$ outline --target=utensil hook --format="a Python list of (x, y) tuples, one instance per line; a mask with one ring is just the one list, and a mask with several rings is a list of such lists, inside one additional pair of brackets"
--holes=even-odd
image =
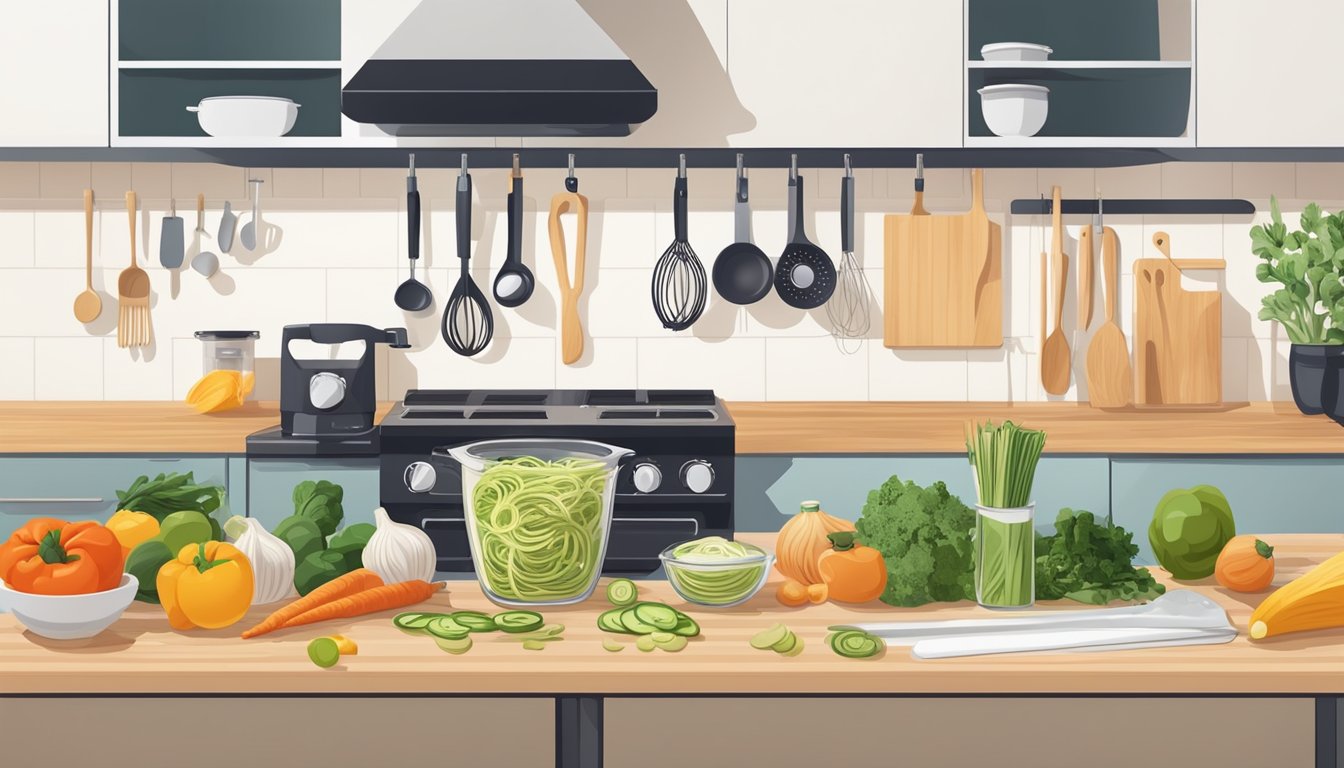
[(461, 167), (460, 174), (465, 175), (469, 172), (468, 167), (468, 153), (461, 153)]
[(798, 175), (797, 168), (797, 154), (791, 154), (790, 173), (790, 180), (796, 180)]
[(1094, 224), (1094, 230), (1098, 235), (1104, 230), (1104, 210), (1103, 201), (1099, 187), (1096, 189), (1097, 205), (1097, 213)]
[(513, 153), (512, 160), (512, 177), (517, 178), (521, 176), (520, 157), (520, 153)]
[(678, 178), (686, 178), (686, 156), (684, 153), (679, 155)]
[(743, 153), (736, 153), (736, 170), (737, 178), (739, 181), (746, 178), (746, 170), (744, 164), (744, 157)]
[(409, 174), (411, 177), (415, 177), (415, 154), (410, 152), (409, 157)]
[(575, 174), (575, 155), (571, 152), (568, 156), (568, 175), (565, 181), (566, 190), (572, 193), (577, 193), (579, 188), (578, 180)]
[(849, 153), (845, 153), (843, 157), (844, 163), (844, 179), (852, 178), (851, 156)]

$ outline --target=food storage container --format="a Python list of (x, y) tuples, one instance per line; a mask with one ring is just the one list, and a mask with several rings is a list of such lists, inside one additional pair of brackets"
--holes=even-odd
[(216, 371), (228, 371), (237, 372), (239, 380), (245, 390), (244, 397), (252, 390), (251, 382), (254, 376), (255, 350), (255, 342), (259, 337), (259, 332), (251, 330), (210, 330), (195, 332), (194, 336), (202, 342), (203, 354), (202, 378)]
[(982, 59), (986, 61), (1027, 62), (1034, 62), (1047, 61), (1053, 49), (1048, 46), (1033, 43), (1019, 42), (1001, 42), (983, 45), (981, 49)]
[(738, 557), (711, 556), (683, 551), (686, 547), (698, 542), (686, 542), (668, 547), (660, 555), (667, 578), (679, 596), (689, 602), (710, 607), (729, 607), (743, 603), (755, 595), (766, 582), (774, 558), (771, 554), (753, 545), (737, 543), (748, 554)]
[(627, 449), (587, 440), (545, 439), (502, 439), (434, 450), (435, 456), (449, 456), (461, 465), (463, 503), (470, 549), (477, 578), (487, 597), (498, 604), (513, 606), (539, 606), (577, 603), (589, 597), (598, 583), (609, 534), (617, 474), (624, 460), (634, 453)]
[(976, 559), (974, 576), (977, 602), (984, 607), (997, 608), (1028, 608), (1033, 606), (1035, 566), (1034, 503), (1022, 508), (1002, 509), (977, 505), (975, 536)]
[(997, 136), (1008, 137), (1028, 137), (1036, 135), (1044, 126), (1048, 113), (1049, 88), (1043, 86), (1027, 84), (1001, 84), (986, 86), (979, 89), (983, 117), (989, 130)]
[(300, 105), (288, 98), (263, 96), (228, 95), (204, 98), (197, 105), (185, 107), (187, 111), (196, 113), (201, 128), (206, 134), (216, 137), (244, 138), (279, 137), (286, 135), (294, 127)]

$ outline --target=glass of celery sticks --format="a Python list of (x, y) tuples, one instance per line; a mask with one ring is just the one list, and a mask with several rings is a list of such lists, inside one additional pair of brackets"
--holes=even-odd
[(1043, 431), (1026, 429), (1006, 420), (998, 426), (989, 421), (974, 426), (967, 438), (967, 448), (978, 495), (975, 536), (975, 586), (978, 604), (991, 608), (1028, 608), (1034, 604), (1035, 557), (1034, 552), (1034, 503), (1030, 500), (1034, 476), (1046, 436)]

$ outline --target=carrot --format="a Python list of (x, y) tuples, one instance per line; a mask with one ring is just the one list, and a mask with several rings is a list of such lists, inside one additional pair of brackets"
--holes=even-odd
[(283, 627), (288, 620), (328, 602), (383, 585), (383, 580), (375, 573), (367, 569), (360, 568), (330, 581), (314, 590), (307, 595), (286, 605), (273, 613), (260, 623), (244, 632), (242, 638), (247, 639), (271, 632)]
[(420, 580), (411, 580), (392, 584), (383, 585), (325, 603), (313, 609), (293, 617), (284, 623), (283, 628), (290, 628), (333, 619), (350, 618), (385, 610), (400, 608), (424, 601), (446, 585), (442, 582), (432, 583)]

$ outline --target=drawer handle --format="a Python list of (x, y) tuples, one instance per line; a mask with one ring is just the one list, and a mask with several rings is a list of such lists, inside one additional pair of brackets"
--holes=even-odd
[(90, 498), (70, 497), (68, 498), (0, 498), (0, 504), (99, 504), (108, 501), (104, 498)]

